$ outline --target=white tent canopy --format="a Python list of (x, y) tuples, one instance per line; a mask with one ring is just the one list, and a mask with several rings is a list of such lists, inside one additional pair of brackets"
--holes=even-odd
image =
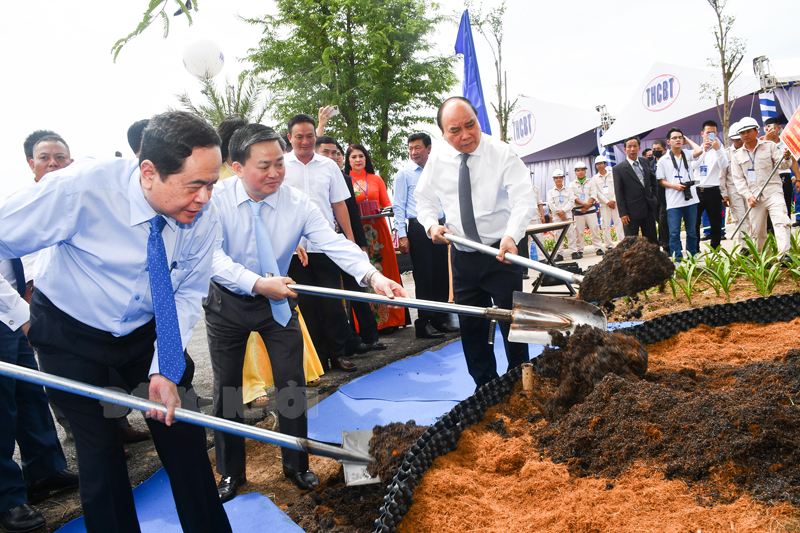
[[(617, 143), (628, 137), (675, 125), (689, 117), (697, 117), (700, 122), (707, 119), (718, 120), (715, 101), (703, 97), (701, 88), (704, 83), (721, 86), (719, 71), (703, 69), (697, 69), (664, 63), (655, 63), (643, 80), (622, 113), (618, 115), (614, 123), (603, 136), (603, 140), (606, 145)], [(760, 91), (760, 85), (756, 77), (751, 75), (741, 74), (735, 81), (731, 89), (733, 97), (738, 97), (739, 113), (731, 119), (736, 120), (750, 113), (752, 105), (751, 98), (741, 98)], [(752, 116), (760, 116), (757, 98)], [(699, 125), (691, 131), (700, 130)], [(747, 110), (742, 107), (746, 103)]]
[(526, 163), (586, 155), (596, 148), (595, 128), (599, 125), (600, 115), (594, 110), (587, 110), (522, 96), (517, 103), (516, 110), (509, 123), (509, 144), (513, 147), (520, 158)]

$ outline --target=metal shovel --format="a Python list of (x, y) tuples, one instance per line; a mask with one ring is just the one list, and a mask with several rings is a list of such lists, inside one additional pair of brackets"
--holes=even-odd
[[(585, 277), (553, 266), (528, 259), (515, 254), (505, 253), (505, 260), (518, 265), (538, 271), (542, 273), (567, 282), (580, 285)], [(498, 256), (501, 250), (451, 234), (445, 233), (443, 236), (449, 241), (475, 250), (489, 255)]]
[(573, 332), (578, 325), (586, 324), (605, 331), (607, 324), (606, 317), (598, 307), (583, 301), (519, 292), (514, 292), (512, 309), (485, 308), (398, 297), (392, 299), (380, 295), (289, 283), (288, 287), (297, 292), (326, 297), (437, 311), (485, 318), (492, 321), (511, 322), (509, 341), (536, 344), (547, 344), (552, 340), (548, 331), (554, 329), (564, 333)]

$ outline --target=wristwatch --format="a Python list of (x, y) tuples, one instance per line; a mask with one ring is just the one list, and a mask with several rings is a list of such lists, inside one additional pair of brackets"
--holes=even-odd
[(372, 278), (378, 271), (376, 268), (372, 268), (365, 276), (366, 287), (367, 286), (371, 286), (371, 282)]

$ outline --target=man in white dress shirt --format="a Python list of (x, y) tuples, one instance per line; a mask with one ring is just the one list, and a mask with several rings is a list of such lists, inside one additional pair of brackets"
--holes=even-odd
[[(287, 285), (295, 282), (287, 275), (294, 251), (303, 237), (364, 286), (371, 285), (376, 293), (391, 297), (408, 295), (402, 287), (378, 273), (358, 246), (336, 233), (311, 199), (295, 188), (284, 185), (284, 144), (280, 136), (270, 128), (259, 124), (250, 124), (240, 128), (231, 138), (229, 149), (236, 177), (222, 182), (213, 195), (221, 222), (214, 259), (212, 283), (204, 305), (209, 346), (214, 376), (214, 415), (240, 422), (243, 418), (242, 371), (248, 337), (251, 331), (259, 332), (268, 352), (276, 386), (280, 428), (283, 433), (299, 437), (307, 436), (306, 401), (302, 335), (296, 312), (286, 299), (298, 296)], [(245, 438), (216, 432), (217, 471), (223, 476), (217, 490), (223, 500), (232, 498), (246, 479)], [(283, 448), (283, 473), (301, 489), (310, 490), (318, 485), (318, 477), (309, 470), (308, 454)]]
[[(351, 196), (336, 162), (315, 152), (316, 143), (315, 122), (311, 116), (304, 114), (297, 114), (288, 121), (288, 135), (293, 151), (285, 155), (285, 184), (301, 191), (315, 204), (331, 228), (335, 229), (334, 218), (347, 240), (354, 242), (350, 219), (345, 201)], [(350, 372), (357, 370), (357, 366), (346, 358), (345, 344), (350, 335), (346, 312), (338, 300), (303, 294), (298, 297), (298, 304), (319, 357), (324, 365)], [(304, 238), (300, 243), (306, 256), (296, 255), (292, 260), (289, 273), (298, 283), (338, 289), (341, 285), (341, 271), (331, 259)]]
[(726, 150), (722, 149), (717, 134), (717, 123), (712, 120), (708, 120), (703, 123), (701, 133), (703, 141), (702, 146), (697, 146), (693, 155), (695, 159), (695, 174), (699, 182), (697, 186), (698, 200), (696, 230), (699, 240), (702, 213), (706, 211), (710, 225), (711, 247), (715, 249), (720, 246), (723, 225), (722, 214), (723, 195), (721, 191), (720, 176), (721, 170), (727, 168), (729, 164)]
[[(451, 255), (455, 303), (485, 307), (494, 304), (501, 308), (511, 309), (514, 291), (522, 291), (523, 267), (502, 262), (507, 251), (516, 254), (536, 207), (529, 171), (509, 146), (488, 135), (482, 134), (475, 109), (467, 99), (453, 96), (441, 105), (437, 114), (437, 123), (447, 144), (430, 157), (421, 175), (415, 192), (418, 219), (435, 244), (447, 244), (444, 233), (450, 233), (500, 249), (497, 259), (455, 244)], [(490, 321), (479, 318), (459, 316), (465, 356), (469, 372), (478, 387), (498, 377), (493, 348), (488, 341)], [(509, 324), (504, 322), (500, 326), (510, 369), (528, 360), (528, 345), (508, 342)], [(440, 225), (438, 216), (441, 206), (445, 211), (446, 225)]]

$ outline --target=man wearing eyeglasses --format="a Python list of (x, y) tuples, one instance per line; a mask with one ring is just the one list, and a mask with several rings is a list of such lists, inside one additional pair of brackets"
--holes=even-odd
[(666, 189), (667, 213), (670, 232), (670, 253), (678, 260), (682, 260), (681, 223), (685, 224), (686, 232), (686, 249), (689, 255), (694, 255), (698, 253), (698, 238), (696, 230), (698, 196), (694, 168), (690, 163), (694, 161), (694, 152), (689, 150), (681, 150), (684, 143), (689, 144), (695, 152), (704, 150), (685, 136), (679, 128), (671, 128), (667, 135), (667, 143), (671, 149), (659, 161), (656, 177), (660, 185)]

